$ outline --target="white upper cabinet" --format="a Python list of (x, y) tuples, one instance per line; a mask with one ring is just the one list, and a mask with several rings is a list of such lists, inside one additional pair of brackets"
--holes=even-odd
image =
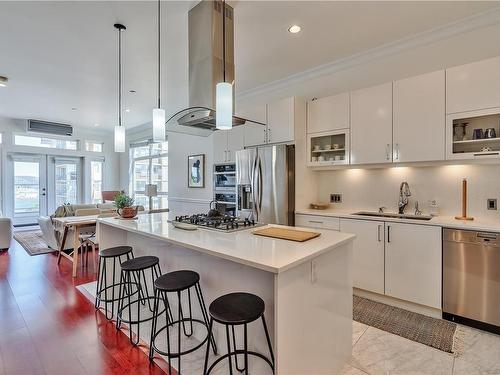
[(313, 100), (307, 103), (307, 133), (318, 133), (349, 128), (349, 94), (347, 93)]
[(243, 125), (237, 126), (228, 131), (227, 138), (227, 153), (226, 157), (228, 162), (235, 162), (236, 160), (235, 155), (236, 151), (244, 149), (244, 135), (245, 129)]
[(238, 126), (228, 130), (218, 130), (213, 133), (212, 137), (214, 152), (213, 150), (214, 159), (214, 163), (218, 163), (235, 162), (235, 152), (244, 148), (244, 126)]
[(294, 140), (295, 108), (295, 97), (290, 97), (268, 104), (267, 109), (267, 124), (268, 126), (267, 143), (289, 142)]
[(223, 163), (227, 161), (227, 146), (228, 134), (227, 136), (228, 131), (224, 130), (218, 130), (213, 132), (212, 136), (213, 146), (214, 152), (213, 153), (214, 163)]
[(442, 251), (441, 228), (433, 226), (393, 223), (386, 222), (385, 270), (385, 294), (389, 296), (436, 308), (441, 310), (441, 277)]
[(384, 295), (384, 222), (363, 220), (340, 219), (340, 231), (346, 233), (351, 233), (356, 235), (353, 244), (353, 283), (354, 287), (370, 291)]
[(445, 160), (445, 75), (444, 70), (430, 73), (397, 81), (394, 82), (394, 104), (393, 113), (394, 117), (393, 132), (393, 158), (395, 162), (409, 162)]
[(351, 164), (392, 163), (392, 157), (392, 82), (381, 85), (365, 89), (358, 90), (351, 93)]
[(260, 104), (262, 105), (244, 106), (237, 107), (236, 116), (242, 117), (248, 120), (244, 126), (243, 124), (244, 140), (244, 146), (254, 146), (264, 144), (266, 141), (267, 126), (261, 124), (267, 124), (267, 104)]
[(452, 113), (461, 112), (484, 109), (496, 107), (500, 107), (500, 57), (490, 59), (454, 67), (446, 70), (446, 113)]

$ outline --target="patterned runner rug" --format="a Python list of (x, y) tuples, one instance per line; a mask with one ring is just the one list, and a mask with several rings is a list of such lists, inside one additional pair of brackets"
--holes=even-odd
[(464, 341), (464, 332), (461, 327), (452, 322), (440, 319), (430, 317), (403, 309), (356, 296), (353, 296), (353, 319), (359, 322), (411, 340), (438, 349), (442, 351), (459, 355), (463, 353)]
[(48, 247), (48, 246), (42, 236), (42, 232), (38, 230), (34, 231), (22, 231), (14, 233), (14, 238), (31, 256), (49, 253), (56, 251)]

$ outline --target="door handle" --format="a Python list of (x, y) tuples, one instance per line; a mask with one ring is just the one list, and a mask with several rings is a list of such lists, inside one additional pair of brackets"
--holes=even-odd
[(378, 242), (381, 242), (381, 226), (379, 223), (378, 227), (378, 231), (377, 229), (378, 235)]
[(389, 224), (387, 227), (387, 242), (390, 243), (390, 228), (391, 228)]
[(399, 161), (400, 157), (399, 143), (396, 143), (395, 146), (395, 160)]

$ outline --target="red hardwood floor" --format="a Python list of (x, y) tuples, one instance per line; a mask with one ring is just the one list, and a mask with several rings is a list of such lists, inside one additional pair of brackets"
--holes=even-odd
[(164, 362), (160, 361), (161, 368), (156, 364), (149, 363), (145, 347), (133, 347), (124, 333), (115, 329), (113, 322), (107, 322), (102, 312), (95, 310), (93, 304), (76, 289), (77, 285), (93, 281), (95, 277), (90, 266), (90, 272), (79, 270), (77, 279), (71, 278), (71, 264), (63, 259), (59, 268), (56, 263), (57, 257), (52, 254), (29, 256), (15, 240), (10, 250), (0, 254), (0, 373), (5, 375), (58, 374), (70, 375), (75, 374), (164, 374)]

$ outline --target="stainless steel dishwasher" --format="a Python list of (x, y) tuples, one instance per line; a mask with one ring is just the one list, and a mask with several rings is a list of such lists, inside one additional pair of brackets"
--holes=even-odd
[(443, 229), (443, 318), (490, 331), (500, 333), (500, 234), (494, 233), (459, 230)]

